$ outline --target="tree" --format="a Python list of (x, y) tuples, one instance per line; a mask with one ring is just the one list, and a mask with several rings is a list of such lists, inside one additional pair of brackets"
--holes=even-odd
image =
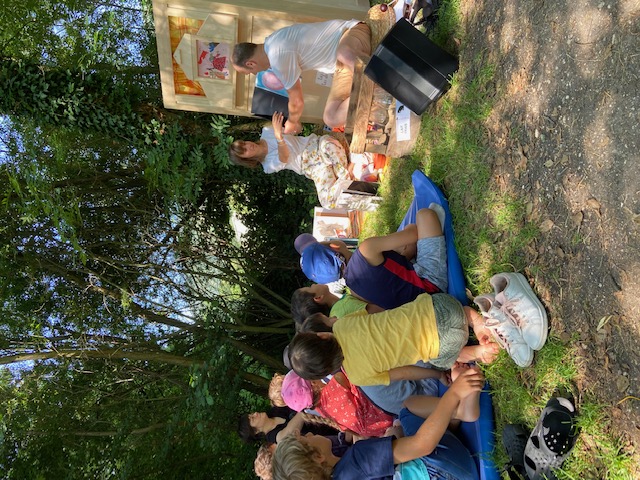
[[(2, 90), (0, 136), (0, 309), (5, 320), (0, 329), (0, 364), (4, 364), (4, 462), (1, 467), (6, 478), (68, 477), (71, 465), (75, 476), (93, 478), (117, 474), (126, 478), (190, 477), (219, 472), (216, 478), (241, 478), (250, 470), (252, 450), (239, 446), (234, 431), (236, 414), (259, 405), (272, 371), (282, 369), (281, 350), (292, 334), (288, 297), (301, 280), (291, 242), (306, 227), (315, 196), (311, 182), (289, 172), (271, 176), (228, 166), (225, 150), (233, 132), (244, 131), (241, 119), (163, 110), (160, 104), (156, 61), (148, 6), (126, 2), (110, 5), (80, 0), (66, 3), (30, 2), (0, 7), (0, 19), (14, 18), (0, 34), (0, 86)], [(251, 228), (244, 240), (236, 240), (228, 222), (232, 210)]]

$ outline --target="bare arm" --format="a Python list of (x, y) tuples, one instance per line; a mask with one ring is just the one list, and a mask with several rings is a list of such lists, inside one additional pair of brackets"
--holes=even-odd
[(397, 249), (408, 244), (417, 242), (418, 238), (417, 228), (415, 224), (410, 224), (404, 230), (384, 236), (368, 238), (361, 243), (358, 249), (370, 265), (375, 266), (382, 264), (384, 260), (383, 252)]
[(304, 107), (304, 101), (303, 92), (300, 80), (298, 79), (294, 85), (287, 91), (289, 98), (288, 106), (289, 114), (288, 121), (285, 123), (284, 134), (295, 134), (300, 132), (302, 128), (300, 120)]
[(279, 112), (274, 112), (272, 119), (272, 125), (277, 143), (278, 153), (278, 158), (281, 163), (288, 163), (289, 157), (289, 149), (283, 138), (283, 121), (284, 117), (283, 113)]
[(400, 438), (395, 440), (392, 445), (393, 450), (394, 464), (406, 462), (432, 453), (445, 433), (450, 422), (459, 405), (461, 400), (472, 394), (481, 390), (485, 379), (479, 371), (470, 369), (460, 375), (439, 401), (433, 412), (425, 421), (414, 436)]
[(282, 440), (283, 438), (297, 430), (301, 430), (304, 424), (304, 418), (302, 412), (298, 412), (288, 423), (281, 431), (277, 433), (276, 438), (276, 443)]
[(427, 378), (434, 378), (439, 380), (443, 378), (443, 372), (429, 368), (420, 367), (414, 365), (398, 367), (389, 370), (389, 381), (408, 380), (419, 380)]

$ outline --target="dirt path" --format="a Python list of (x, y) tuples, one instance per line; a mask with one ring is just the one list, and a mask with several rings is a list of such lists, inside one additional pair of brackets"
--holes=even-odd
[(543, 233), (527, 254), (528, 271), (551, 314), (552, 328), (568, 340), (575, 334), (584, 371), (578, 389), (593, 393), (608, 408), (618, 434), (640, 451), (640, 0), (584, 0), (555, 2), (530, 0), (461, 1), (468, 34), (461, 48), (461, 65), (482, 58), (496, 67), (496, 107), (489, 123), (490, 144), (494, 151), (494, 178), (501, 188), (525, 197), (529, 221), (538, 223)]

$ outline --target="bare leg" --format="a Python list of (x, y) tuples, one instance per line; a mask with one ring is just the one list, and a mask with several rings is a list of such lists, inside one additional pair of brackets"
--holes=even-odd
[(422, 208), (416, 214), (416, 223), (418, 231), (418, 239), (442, 236), (443, 234), (441, 225), (438, 217), (435, 211), (427, 208)]
[[(417, 253), (417, 243), (413, 242), (413, 243), (408, 244), (393, 250), (401, 255), (402, 255), (408, 260), (412, 260), (416, 257)], [(408, 225), (404, 228), (406, 228), (410, 225)]]
[(349, 101), (349, 96), (345, 99), (327, 100), (323, 114), (323, 120), (325, 124), (331, 128), (338, 128), (344, 126), (346, 123), (348, 113)]
[[(415, 395), (407, 398), (404, 402), (404, 406), (415, 415), (426, 419), (434, 411), (440, 400), (440, 398), (436, 397), (420, 395)], [(457, 410), (449, 424), (449, 428), (454, 429), (459, 425), (459, 420), (457, 417)]]
[[(456, 411), (455, 418), (465, 422), (474, 422), (479, 418), (480, 414), (479, 397), (481, 392), (475, 392), (470, 395), (462, 399)], [(451, 377), (453, 382), (458, 377), (460, 373), (473, 367), (468, 364), (458, 364), (451, 370)]]
[(438, 397), (427, 396), (423, 395), (414, 395), (407, 398), (404, 402), (404, 406), (413, 413), (413, 414), (423, 418), (427, 418), (435, 409), (439, 401)]
[(351, 89), (356, 62), (359, 57), (366, 64), (371, 54), (371, 33), (369, 27), (363, 23), (355, 26), (345, 33), (339, 42), (336, 54), (336, 70), (330, 94), (324, 109), (323, 118), (324, 123), (332, 128), (340, 127), (346, 124)]
[(341, 62), (352, 71), (354, 71), (355, 63), (357, 58), (363, 59), (366, 63), (371, 53), (371, 33), (369, 27), (365, 24), (359, 24), (348, 31), (343, 35), (338, 45), (337, 52), (337, 61)]
[[(418, 239), (443, 236), (443, 234), (439, 218), (434, 210), (427, 208), (423, 208), (416, 213), (416, 222), (415, 227), (417, 231)], [(416, 258), (417, 254), (417, 243), (414, 242), (395, 249), (393, 250), (410, 260)], [(409, 224), (404, 228), (406, 229), (410, 227), (413, 228), (413, 224)]]
[[(455, 412), (450, 426), (455, 427), (460, 421), (473, 422), (477, 420), (480, 414), (479, 399), (480, 392), (476, 392), (462, 399)], [(414, 414), (420, 417), (425, 418), (432, 414), (441, 398), (421, 395), (407, 397), (403, 405)], [(455, 380), (461, 372), (471, 368), (467, 363), (452, 369), (452, 380)]]

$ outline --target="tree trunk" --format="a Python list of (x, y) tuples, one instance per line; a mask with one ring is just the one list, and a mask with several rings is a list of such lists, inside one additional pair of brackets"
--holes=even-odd
[(80, 350), (62, 349), (53, 351), (19, 354), (0, 357), (0, 365), (5, 365), (28, 361), (34, 361), (59, 358), (80, 359), (84, 358), (129, 360), (159, 362), (185, 367), (190, 367), (204, 364), (201, 360), (177, 356), (164, 352), (153, 352), (149, 351), (141, 352), (133, 352), (120, 349), (104, 348), (106, 349), (86, 350)]
[(228, 338), (228, 342), (233, 346), (243, 353), (250, 356), (258, 361), (279, 371), (285, 371), (287, 370), (283, 363), (277, 360), (261, 351), (242, 342), (238, 340), (232, 338)]

